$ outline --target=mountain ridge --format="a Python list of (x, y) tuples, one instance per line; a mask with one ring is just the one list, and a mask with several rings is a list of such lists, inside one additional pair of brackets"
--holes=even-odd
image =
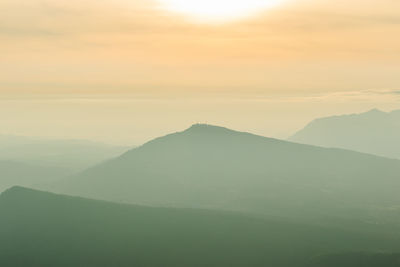
[(390, 112), (384, 112), (377, 109), (374, 109), (367, 112), (355, 114), (339, 115), (315, 119), (288, 139), (289, 141), (324, 147), (334, 147), (372, 154), (384, 157), (400, 159), (400, 144), (399, 140), (400, 132), (400, 110), (394, 110)]
[[(259, 213), (280, 216), (290, 216), (301, 217), (307, 220), (327, 221), (329, 217), (353, 218), (355, 213), (357, 220), (373, 222), (379, 220), (381, 209), (400, 202), (396, 189), (400, 184), (398, 177), (400, 170), (399, 161), (362, 153), (339, 149), (330, 149), (278, 140), (213, 126), (197, 125), (186, 130), (155, 139), (114, 159), (89, 169), (60, 183), (52, 190), (61, 193), (118, 202), (154, 206), (193, 208), (222, 209)], [(389, 218), (395, 217), (393, 210)], [(380, 207), (375, 210), (372, 206)]]

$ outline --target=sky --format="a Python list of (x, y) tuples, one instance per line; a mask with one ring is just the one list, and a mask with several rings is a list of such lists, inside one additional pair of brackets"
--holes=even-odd
[[(279, 138), (285, 138), (314, 118), (327, 115), (362, 112), (375, 107), (387, 111), (400, 108), (400, 0), (283, 0), (268, 8), (259, 8), (253, 13), (244, 13), (237, 17), (210, 19), (175, 10), (156, 0), (0, 0), (0, 109), (1, 133), (62, 138), (81, 138), (114, 143), (139, 144), (153, 137), (173, 131), (181, 130), (197, 122), (211, 123)], [(228, 1), (214, 1), (223, 7)], [(239, 7), (245, 1), (236, 0)]]

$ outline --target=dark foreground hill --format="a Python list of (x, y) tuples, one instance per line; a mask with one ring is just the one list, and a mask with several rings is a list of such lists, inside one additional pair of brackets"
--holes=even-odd
[(347, 149), (389, 157), (400, 159), (400, 110), (393, 111), (388, 113), (374, 109), (365, 113), (329, 117), (316, 119), (289, 139), (292, 141), (307, 144), (316, 145), (326, 147), (334, 147)]
[(351, 250), (386, 251), (393, 252), (400, 244), (398, 239), (389, 237), (371, 235), (360, 232), (353, 232), (266, 220), (228, 212), (182, 209), (153, 208), (110, 203), (58, 195), (36, 191), (19, 187), (15, 187), (0, 195), (0, 257), (1, 267), (107, 267), (158, 266), (162, 267), (219, 266), (255, 266), (298, 267), (309, 266), (312, 259), (319, 255)]
[(366, 267), (373, 267), (377, 266), (386, 267), (396, 267), (400, 266), (400, 254), (385, 253), (379, 252), (381, 253), (355, 252), (351, 252), (347, 253), (326, 255), (319, 256), (311, 260), (311, 266), (314, 267), (359, 267), (357, 266)]
[(389, 229), (387, 224), (397, 225), (399, 221), (400, 193), (400, 161), (344, 150), (323, 148), (287, 142), (235, 131), (220, 127), (205, 125), (195, 125), (187, 130), (156, 139), (115, 159), (88, 170), (58, 185), (57, 190), (64, 193), (92, 198), (138, 204), (161, 206), (226, 209), (269, 214), (280, 216), (300, 218), (315, 222), (326, 221), (332, 223), (339, 219), (342, 226), (344, 220), (351, 221), (355, 220), (385, 229)]

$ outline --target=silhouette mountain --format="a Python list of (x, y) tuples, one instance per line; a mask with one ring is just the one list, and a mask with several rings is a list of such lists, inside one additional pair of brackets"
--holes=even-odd
[(314, 222), (334, 222), (337, 218), (353, 220), (357, 219), (356, 227), (366, 222), (371, 225), (386, 223), (382, 216), (396, 222), (400, 221), (398, 209), (400, 201), (399, 186), (400, 161), (339, 149), (329, 149), (299, 144), (268, 138), (215, 126), (198, 124), (184, 131), (158, 138), (130, 151), (115, 159), (85, 171), (60, 183), (51, 190), (68, 194), (111, 201), (158, 206), (225, 209), (307, 219)]
[(317, 119), (288, 139), (291, 141), (326, 147), (334, 147), (348, 149), (387, 157), (400, 159), (400, 110), (393, 111), (388, 113), (374, 109), (366, 113), (329, 117)]
[(90, 267), (172, 266), (176, 267), (205, 266), (255, 266), (306, 267), (311, 258), (321, 254), (358, 248), (362, 250), (375, 251), (383, 250), (390, 251), (399, 247), (400, 241), (395, 238), (375, 235), (358, 231), (351, 232), (335, 229), (288, 223), (283, 221), (269, 220), (229, 212), (185, 209), (157, 208), (125, 205), (52, 194), (19, 187), (15, 187), (0, 195), (0, 257), (2, 266), (59, 267), (83, 266)]

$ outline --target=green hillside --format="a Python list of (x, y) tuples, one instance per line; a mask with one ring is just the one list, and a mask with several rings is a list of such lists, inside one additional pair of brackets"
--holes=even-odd
[(159, 138), (126, 153), (120, 157), (95, 167), (61, 183), (54, 190), (65, 193), (99, 199), (146, 205), (200, 208), (216, 208), (260, 213), (306, 220), (318, 223), (338, 221), (338, 225), (349, 224), (357, 228), (361, 224), (390, 231), (391, 227), (397, 227), (399, 221), (400, 193), (400, 161), (344, 150), (323, 148), (292, 143), (234, 131), (220, 127), (205, 125), (195, 125), (185, 131)]
[(400, 240), (389, 237), (380, 237), (359, 232), (344, 231), (284, 222), (277, 220), (266, 220), (228, 212), (185, 209), (155, 208), (117, 204), (71, 197), (36, 191), (19, 187), (15, 187), (0, 195), (0, 254), (1, 266), (14, 267), (28, 266), (33, 267), (88, 267), (175, 266), (219, 266), (254, 266), (299, 267), (307, 266), (318, 255), (356, 249), (372, 251), (392, 251), (400, 246)]
[(311, 266), (314, 267), (353, 267), (357, 266), (368, 267), (396, 267), (400, 266), (400, 253), (388, 253), (354, 252), (347, 253), (326, 255), (322, 255), (311, 260)]

